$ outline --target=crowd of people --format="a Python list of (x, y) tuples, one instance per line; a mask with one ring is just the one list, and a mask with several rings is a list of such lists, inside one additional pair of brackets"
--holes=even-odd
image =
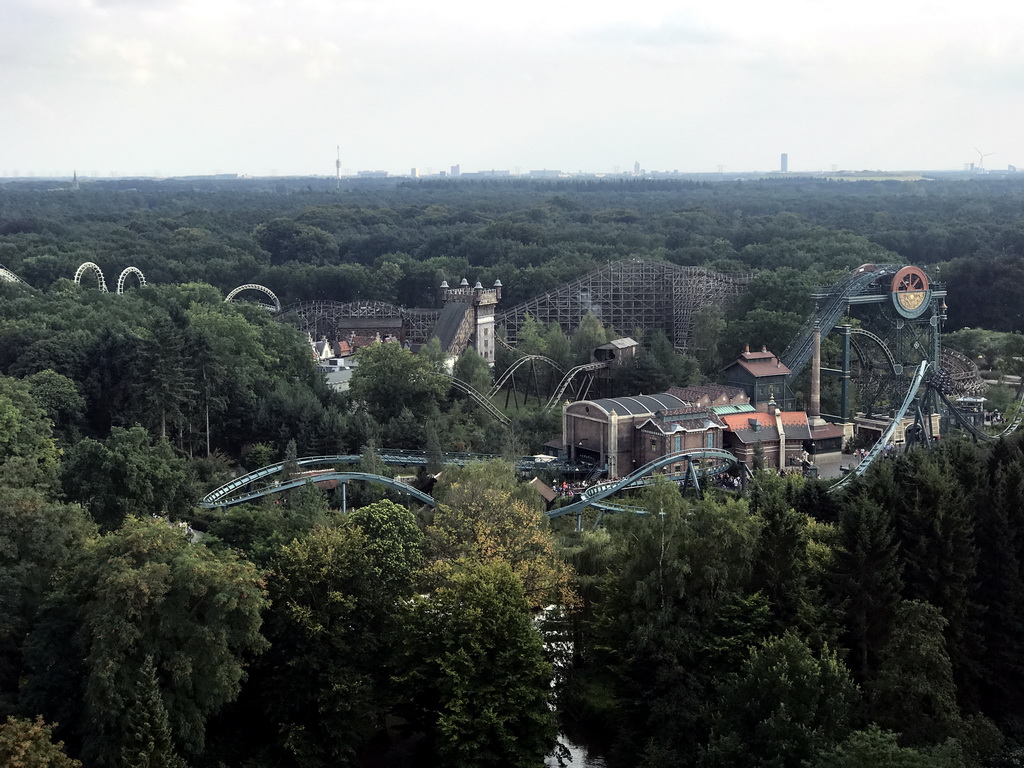
[(590, 487), (602, 481), (596, 480), (586, 480), (571, 482), (563, 481), (553, 484), (553, 490), (561, 497), (569, 498), (578, 495)]

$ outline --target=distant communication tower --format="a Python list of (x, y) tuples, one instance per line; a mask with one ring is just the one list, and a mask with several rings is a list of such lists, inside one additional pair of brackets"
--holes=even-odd
[(341, 169), (340, 148), (340, 144), (337, 147), (336, 172), (336, 176), (337, 186), (340, 190), (341, 184)]

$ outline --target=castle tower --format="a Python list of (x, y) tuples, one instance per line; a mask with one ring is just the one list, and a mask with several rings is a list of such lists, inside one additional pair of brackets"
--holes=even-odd
[[(494, 364), (496, 343), (495, 324), (496, 307), (501, 298), (502, 283), (497, 279), (492, 289), (485, 289), (478, 280), (472, 288), (464, 277), (457, 288), (450, 288), (446, 280), (440, 285), (441, 298), (445, 305), (435, 333), (441, 340), (442, 346), (451, 356), (457, 356), (470, 342), (478, 354), (490, 365)], [(446, 323), (446, 316), (452, 319)]]
[(495, 314), (497, 304), (500, 300), (501, 284), (500, 280), (496, 280), (493, 289), (485, 290), (478, 280), (473, 288), (473, 301), (475, 325), (474, 346), (477, 352), (488, 364), (493, 365), (495, 357)]

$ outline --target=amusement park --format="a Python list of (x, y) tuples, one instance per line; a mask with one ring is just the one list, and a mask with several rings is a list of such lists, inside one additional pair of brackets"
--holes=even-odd
[[(990, 233), (938, 217), (953, 198), (981, 217), (977, 185), (894, 188), (769, 180), (760, 185), (430, 186), (328, 190), (119, 189), (0, 194), (0, 570), (16, 621), (0, 622), (0, 708), (16, 717), (0, 727), (0, 755), (12, 729), (47, 735), (84, 764), (225, 766), (483, 766), (617, 768), (635, 765), (716, 768), (735, 766), (1002, 768), (1024, 757), (1024, 630), (1023, 455), (1020, 431), (1024, 343), (1016, 233), (994, 221), (1007, 207), (991, 193)], [(926, 207), (930, 229), (913, 228)]]
[[(463, 278), (454, 288), (444, 279), (438, 290), (440, 308), (405, 308), (382, 302), (300, 302), (285, 307), (269, 287), (245, 283), (226, 293), (225, 303), (245, 294), (259, 296), (256, 305), (306, 334), (316, 363), (333, 386), (343, 389), (358, 361), (358, 349), (389, 342), (415, 353), (435, 340), (447, 361), (445, 381), (505, 429), (511, 425), (510, 413), (526, 410), (561, 414), (561, 433), (515, 464), (522, 475), (541, 474), (551, 519), (573, 514), (581, 526), (585, 508), (598, 514), (645, 510), (610, 498), (664, 478), (700, 497), (707, 488), (742, 488), (756, 468), (834, 481), (829, 492), (838, 492), (892, 452), (928, 448), (955, 429), (990, 443), (1015, 432), (1024, 416), (1019, 406), (998, 431), (984, 428), (985, 383), (975, 362), (941, 344), (947, 309), (945, 285), (932, 280), (922, 267), (896, 264), (862, 264), (839, 282), (813, 291), (814, 311), (782, 353), (747, 347), (711, 381), (654, 393), (615, 391), (618, 372), (634, 363), (640, 344), (624, 335), (592, 348), (590, 361), (566, 368), (548, 356), (516, 352), (520, 331), (529, 322), (554, 325), (571, 335), (590, 315), (613, 331), (627, 328), (638, 336), (660, 330), (683, 355), (695, 342), (694, 316), (702, 307), (724, 308), (744, 290), (749, 276), (633, 259), (614, 263), (512, 307), (501, 307), (502, 281), (488, 288)], [(361, 454), (302, 457), (288, 467), (284, 461), (256, 469), (208, 493), (200, 504), (212, 510), (271, 496), (311, 483), (323, 488), (340, 488), (343, 510), (347, 482), (374, 482), (429, 506), (434, 502), (428, 493), (400, 479), (353, 470)], [(504, 351), (507, 363), (486, 392), (452, 374), (454, 363), (469, 348), (492, 368)], [(381, 448), (383, 464), (414, 469), (432, 464), (425, 451)], [(458, 465), (501, 458), (495, 454), (442, 453), (440, 463)], [(115, 292), (123, 294), (130, 278), (138, 289), (147, 286), (142, 270), (129, 265), (119, 274)], [(103, 271), (87, 261), (73, 275), (75, 285), (91, 272), (101, 293), (108, 290)], [(22, 282), (6, 267), (0, 273), (7, 282)], [(568, 499), (559, 489), (578, 489)]]
[[(589, 313), (612, 329), (627, 328), (638, 334), (661, 329), (681, 354), (693, 343), (693, 316), (702, 306), (725, 306), (745, 288), (746, 276), (633, 260), (615, 263), (511, 308), (500, 308), (502, 285), (440, 284), (441, 309), (407, 309), (380, 302), (306, 302), (284, 307), (269, 287), (245, 283), (226, 294), (227, 303), (244, 293), (261, 295), (260, 307), (307, 332), (313, 353), (327, 375), (357, 361), (353, 353), (371, 343), (396, 343), (415, 352), (435, 338), (448, 360), (450, 384), (501, 425), (510, 425), (508, 411), (525, 408), (561, 413), (562, 431), (537, 454), (517, 461), (521, 473), (541, 472), (556, 493), (562, 484), (584, 489), (568, 503), (558, 494), (548, 516), (574, 515), (581, 526), (584, 508), (603, 513), (645, 510), (608, 499), (663, 477), (700, 496), (706, 488), (742, 486), (755, 468), (836, 480), (830, 490), (836, 493), (892, 452), (928, 448), (951, 430), (962, 430), (979, 440), (993, 441), (1018, 429), (1021, 409), (997, 433), (982, 427), (985, 384), (974, 361), (942, 346), (942, 325), (946, 317), (946, 289), (918, 266), (864, 263), (840, 282), (814, 291), (815, 311), (783, 352), (744, 350), (720, 372), (719, 381), (653, 393), (610, 393), (618, 369), (633, 363), (639, 342), (623, 336), (592, 349), (591, 361), (566, 369), (544, 355), (516, 354), (486, 392), (450, 374), (451, 364), (470, 348), (492, 367), (499, 349), (514, 353), (523, 322), (555, 323), (571, 334)], [(429, 505), (429, 494), (393, 478), (342, 469), (360, 460), (360, 454), (302, 457), (297, 464), (307, 470), (281, 483), (284, 462), (257, 469), (209, 493), (201, 505), (219, 509), (308, 484), (344, 488), (349, 481), (377, 482)], [(426, 452), (383, 449), (379, 453), (384, 463), (400, 467), (427, 466)], [(443, 462), (459, 464), (500, 457), (482, 454), (444, 454)], [(107, 287), (100, 268), (88, 262), (75, 271), (75, 283), (92, 270), (102, 291)], [(117, 280), (119, 294), (130, 276), (145, 287), (143, 272), (128, 266)], [(833, 359), (823, 361), (822, 346), (828, 340)]]

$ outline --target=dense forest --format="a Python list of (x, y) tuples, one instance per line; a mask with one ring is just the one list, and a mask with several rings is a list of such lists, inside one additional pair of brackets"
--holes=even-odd
[[(407, 306), (436, 307), (441, 279), (501, 280), (510, 305), (617, 258), (639, 257), (753, 274), (749, 290), (724, 313), (702, 313), (695, 348), (680, 356), (664, 334), (648, 333), (638, 360), (609, 384), (616, 393), (646, 392), (710, 380), (744, 343), (784, 347), (813, 308), (810, 292), (864, 262), (920, 264), (948, 286), (950, 341), (989, 369), (1020, 370), (1024, 263), (1024, 182), (980, 179), (894, 183), (790, 179), (725, 182), (380, 182), (332, 188), (321, 181), (103, 182), (73, 192), (25, 183), (0, 185), (0, 262), (26, 283), (0, 283), (0, 724), (0, 764), (113, 768), (430, 765), (531, 767), (565, 758), (558, 733), (597, 745), (610, 766), (975, 767), (1024, 765), (1024, 517), (1024, 449), (1016, 437), (983, 447), (950, 435), (932, 448), (885, 459), (841, 494), (828, 494), (828, 482), (758, 473), (745, 494), (684, 498), (674, 484), (654, 484), (634, 500), (649, 514), (607, 516), (591, 531), (546, 518), (542, 501), (510, 463), (560, 433), (560, 415), (522, 409), (504, 428), (451, 386), (436, 343), (415, 354), (392, 343), (364, 348), (349, 393), (330, 389), (313, 365), (306, 336), (256, 305), (223, 302), (225, 292), (248, 281), (268, 285), (283, 301), (377, 299)], [(434, 509), (419, 509), (377, 486), (351, 487), (343, 515), (337, 497), (311, 485), (219, 511), (196, 506), (203, 494), (247, 470), (308, 455), (359, 454), (361, 470), (382, 475), (381, 448), (424, 450), (430, 459), (416, 482), (433, 483)], [(543, 354), (570, 365), (619, 332), (589, 317), (578, 330), (525, 323), (516, 351), (501, 350), (494, 372), (472, 351), (456, 361), (456, 375), (483, 390), (518, 354)], [(112, 274), (136, 265), (149, 283), (119, 295), (70, 278), (88, 260)], [(468, 451), (505, 457), (441, 471), (443, 451)]]

